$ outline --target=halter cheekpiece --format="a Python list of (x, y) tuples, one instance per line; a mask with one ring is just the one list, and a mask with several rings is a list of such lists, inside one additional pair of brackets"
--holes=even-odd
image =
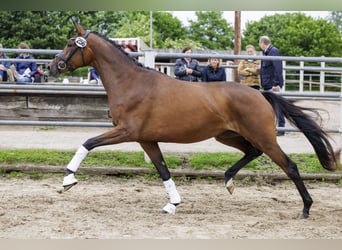
[(87, 45), (87, 41), (86, 39), (91, 32), (92, 31), (86, 30), (86, 31), (83, 36), (81, 36), (74, 38), (69, 39), (71, 40), (75, 40), (75, 43), (77, 47), (71, 52), (67, 58), (60, 54), (58, 54), (55, 56), (62, 60), (57, 63), (58, 70), (63, 70), (68, 67), (69, 71), (73, 71), (73, 67), (69, 64), (69, 61), (79, 48), (80, 50), (81, 48), (81, 52), (83, 64), (85, 64), (83, 50)]

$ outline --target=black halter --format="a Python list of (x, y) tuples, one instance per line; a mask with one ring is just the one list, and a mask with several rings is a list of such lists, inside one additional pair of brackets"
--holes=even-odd
[(58, 60), (57, 67), (59, 71), (69, 68), (67, 69), (72, 72), (74, 70), (72, 66), (69, 63), (69, 61), (74, 55), (78, 49), (81, 49), (81, 52), (83, 64), (85, 64), (84, 57), (84, 47), (86, 47), (86, 40), (85, 40), (91, 32), (92, 31), (86, 30), (85, 34), (81, 37), (84, 38), (84, 42), (83, 44), (83, 40), (78, 43), (77, 41), (78, 37), (69, 39), (72, 40), (76, 40), (76, 43), (77, 45), (73, 51), (69, 54), (67, 58), (60, 54), (58, 54), (55, 56), (61, 60), (59, 62)]

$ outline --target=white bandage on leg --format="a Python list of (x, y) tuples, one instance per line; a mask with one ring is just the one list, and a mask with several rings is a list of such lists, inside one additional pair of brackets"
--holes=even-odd
[(176, 206), (170, 203), (169, 203), (165, 206), (164, 207), (162, 211), (163, 213), (174, 214), (175, 214), (176, 210)]
[(74, 174), (70, 174), (66, 176), (65, 176), (63, 180), (63, 187), (76, 184), (79, 181), (75, 178)]
[(69, 163), (67, 167), (67, 169), (72, 170), (70, 171), (76, 172), (83, 159), (86, 157), (89, 151), (88, 151), (83, 145), (79, 147), (79, 148), (75, 154), (72, 159)]
[(170, 203), (173, 204), (177, 204), (181, 202), (181, 199), (179, 194), (176, 188), (175, 184), (171, 178), (168, 180), (163, 182), (167, 192), (169, 195), (170, 199)]

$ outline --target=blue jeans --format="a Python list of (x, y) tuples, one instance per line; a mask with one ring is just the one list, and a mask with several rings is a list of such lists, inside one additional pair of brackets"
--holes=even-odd
[(7, 72), (5, 71), (0, 70), (0, 75), (2, 79), (2, 81), (7, 81), (8, 77), (7, 76)]
[(93, 79), (98, 81), (99, 79), (100, 81), (100, 77), (98, 73), (95, 68), (91, 68), (93, 69), (90, 69), (90, 77), (91, 75), (90, 79)]
[(17, 77), (16, 82), (21, 82), (22, 83), (27, 82), (31, 82), (32, 84), (32, 78), (28, 77), (21, 77), (19, 78), (18, 79)]

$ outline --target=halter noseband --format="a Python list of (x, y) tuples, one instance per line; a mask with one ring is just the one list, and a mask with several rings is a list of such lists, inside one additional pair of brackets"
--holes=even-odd
[(69, 54), (67, 58), (66, 58), (62, 55), (59, 52), (56, 56), (56, 58), (60, 58), (58, 59), (62, 60), (57, 63), (57, 67), (59, 71), (68, 68), (68, 70), (72, 72), (74, 70), (72, 66), (69, 63), (69, 61), (74, 55), (79, 48), (81, 49), (82, 60), (83, 64), (85, 64), (84, 57), (84, 47), (86, 47), (87, 43), (86, 39), (91, 32), (92, 31), (86, 30), (85, 34), (81, 37), (72, 38), (69, 40), (75, 40), (76, 45), (77, 45), (73, 51)]

